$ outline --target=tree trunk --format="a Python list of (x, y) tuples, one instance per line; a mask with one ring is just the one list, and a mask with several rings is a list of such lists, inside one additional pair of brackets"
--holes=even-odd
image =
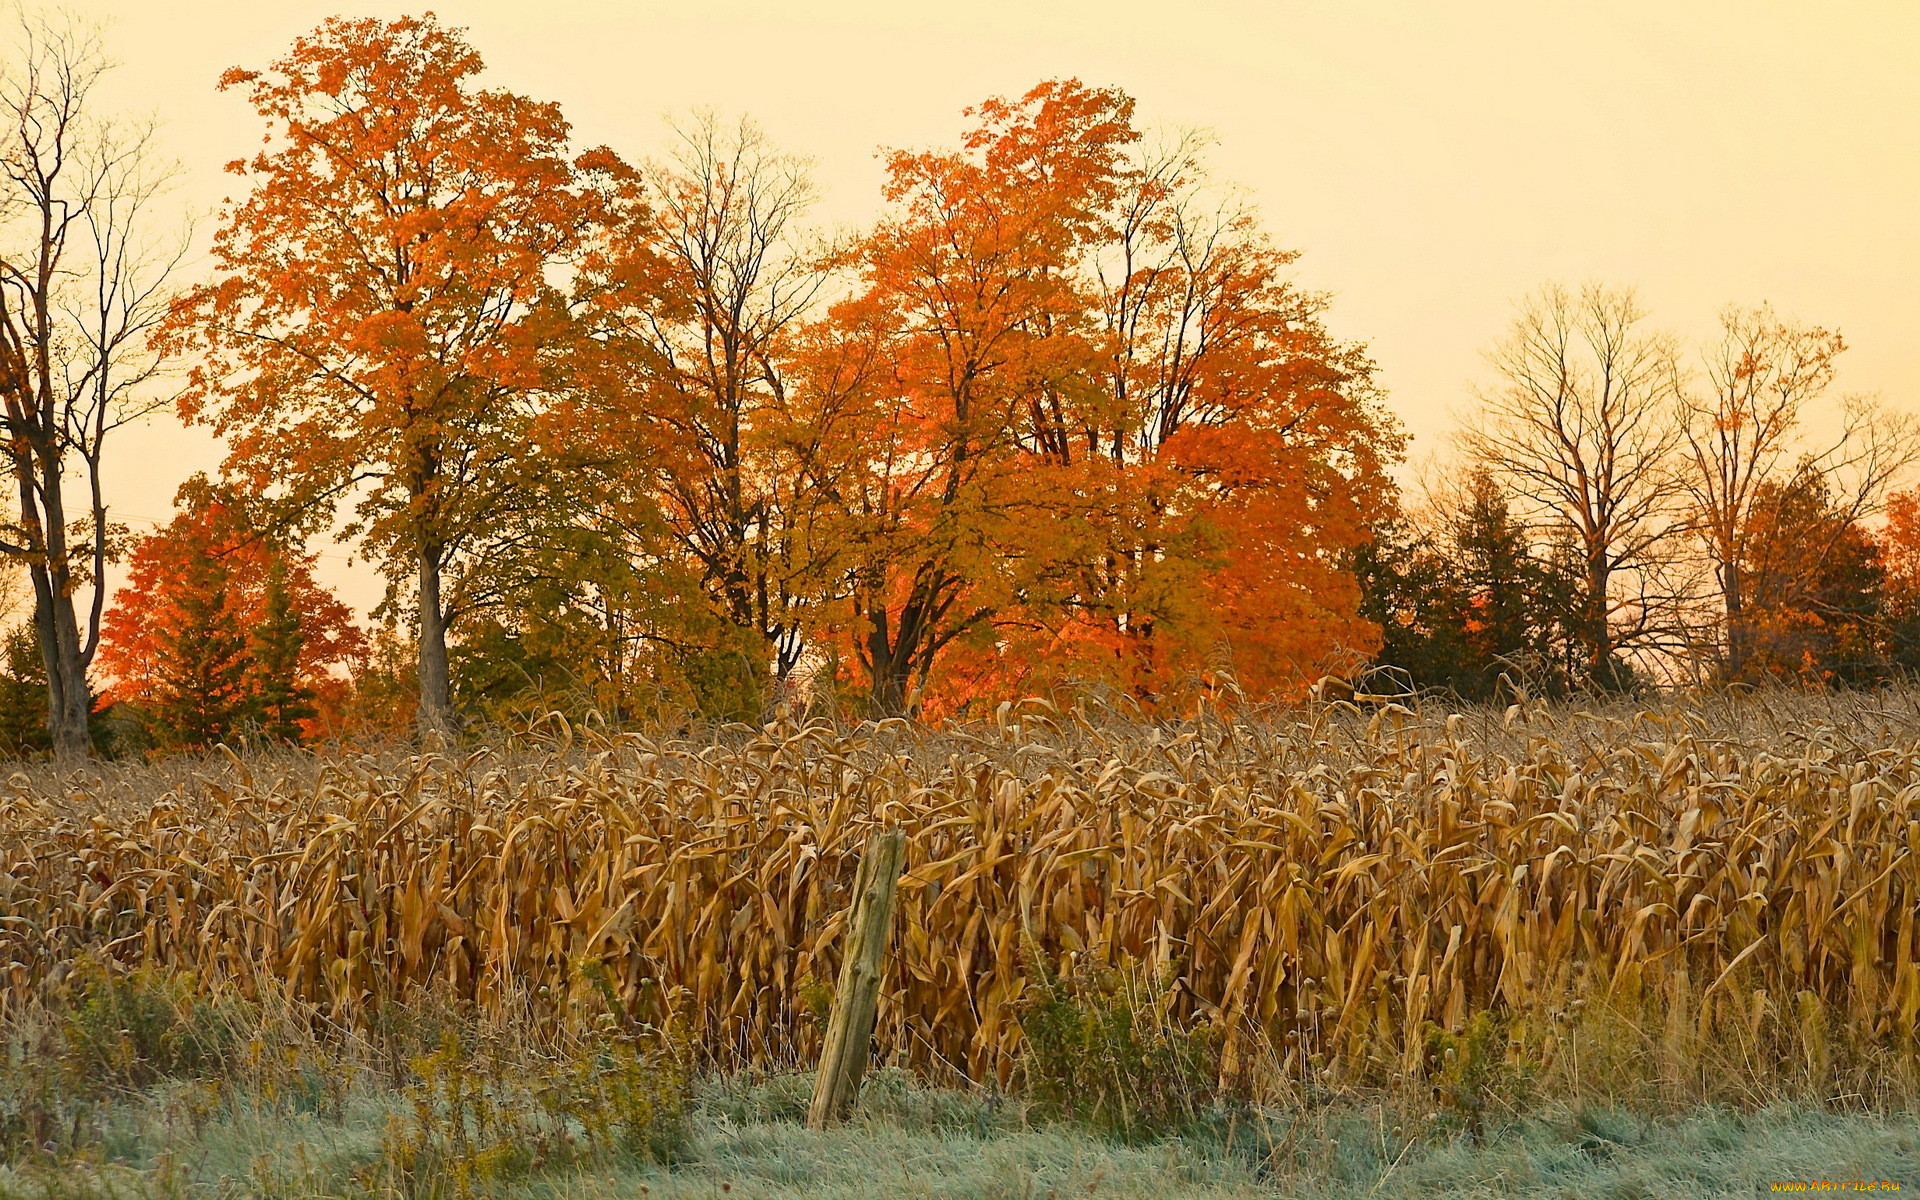
[(56, 467), (42, 467), (35, 487), (22, 489), (23, 525), (32, 541), (36, 532), (42, 553), (30, 569), (35, 591), (35, 622), (48, 684), (48, 730), (54, 757), (63, 760), (86, 758), (92, 749), (89, 725), (91, 698), (72, 596), (73, 581), (68, 559), (61, 480)]
[(911, 668), (908, 647), (889, 638), (884, 610), (878, 610), (870, 619), (867, 656), (870, 674), (868, 716), (873, 719), (911, 716), (907, 698), (910, 685)]
[[(87, 704), (84, 696), (77, 698), (70, 695), (72, 673), (67, 669), (58, 616), (59, 601), (50, 575), (43, 565), (35, 564), (30, 570), (36, 596), (34, 622), (48, 688), (47, 728), (55, 757), (64, 761), (85, 757), (90, 749), (86, 723)], [(79, 716), (77, 723), (73, 717), (77, 708)]]
[(437, 546), (422, 545), (418, 561), (419, 574), (418, 713), (418, 732), (423, 738), (434, 733), (449, 736), (457, 732), (457, 722), (451, 704), (445, 618), (441, 594), (441, 568)]
[(49, 727), (55, 756), (64, 759), (84, 758), (91, 753), (90, 719), (92, 700), (79, 640), (78, 628), (70, 585), (70, 574), (63, 570), (53, 576), (52, 612), (58, 670), (63, 685), (59, 691), (59, 712), (52, 711), (52, 697), (57, 694), (50, 688)]
[(1608, 627), (1608, 592), (1610, 588), (1610, 566), (1602, 560), (1597, 561), (1591, 556), (1588, 560), (1588, 591), (1585, 618), (1587, 626), (1589, 684), (1610, 690), (1619, 686), (1612, 655), (1613, 648)]
[(1744, 596), (1737, 564), (1730, 561), (1721, 565), (1727, 643), (1726, 682), (1734, 682), (1744, 678), (1749, 646), (1749, 632), (1745, 625)]

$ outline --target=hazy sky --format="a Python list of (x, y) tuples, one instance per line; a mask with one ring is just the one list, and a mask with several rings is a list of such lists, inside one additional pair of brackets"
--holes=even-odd
[[(1512, 300), (1549, 279), (1635, 283), (1658, 320), (1691, 338), (1708, 332), (1721, 305), (1763, 301), (1846, 334), (1841, 386), (1920, 408), (1920, 1), (1659, 0), (1652, 2), (1153, 3), (1068, 0), (778, 4), (634, 0), (441, 0), (432, 10), (470, 33), (496, 84), (562, 103), (580, 138), (639, 158), (661, 147), (661, 113), (698, 105), (754, 115), (783, 148), (814, 159), (827, 222), (860, 222), (876, 211), (878, 146), (951, 145), (965, 105), (1058, 76), (1126, 89), (1143, 124), (1210, 128), (1218, 176), (1248, 188), (1279, 244), (1300, 250), (1299, 282), (1334, 295), (1333, 330), (1369, 344), (1418, 456), (1437, 448), (1482, 370), (1479, 352), (1506, 324)], [(219, 166), (250, 151), (262, 132), (239, 97), (213, 88), (226, 66), (262, 67), (325, 16), (416, 13), (427, 6), (302, 0), (78, 0), (77, 11), (107, 18), (117, 71), (111, 102), (161, 117), (166, 151), (183, 163), (179, 204), (210, 211), (233, 181)], [(163, 518), (179, 481), (218, 458), (204, 437), (159, 425), (126, 437), (111, 464), (124, 513)], [(370, 570), (329, 556), (327, 574), (357, 605), (378, 596)]]

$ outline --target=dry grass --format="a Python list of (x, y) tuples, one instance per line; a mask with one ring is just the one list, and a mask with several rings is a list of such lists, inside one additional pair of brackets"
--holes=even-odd
[[(1326, 707), (1297, 717), (1145, 725), (1028, 705), (968, 731), (786, 725), (679, 739), (586, 733), (560, 725), (498, 748), (411, 756), (264, 758), (15, 775), (0, 808), (0, 1003), (21, 1012), (87, 954), (194, 975), (203, 985), (303, 1001), (326, 1024), (365, 1031), (388, 1005), (430, 997), (499, 1020), (565, 1026), (609, 989), (630, 1020), (676, 1024), (712, 1066), (777, 1068), (811, 1060), (857, 850), (875, 823), (907, 830), (909, 870), (878, 1028), (882, 1054), (931, 1078), (1008, 1081), (1017, 1068), (1034, 952), (1064, 975), (1092, 960), (1170, 971), (1180, 1012), (1217, 1025), (1223, 1076), (1296, 1091), (1413, 1079), (1480, 1091), (1550, 1087), (1630, 1100), (1766, 1102), (1786, 1093), (1878, 1103), (1915, 1094), (1913, 1035), (1920, 997), (1914, 917), (1920, 882), (1920, 719), (1909, 696), (1850, 701), (1777, 697), (1583, 713), (1542, 707), (1459, 714)], [(1491, 1027), (1509, 1071), (1459, 1061), (1483, 1051)]]

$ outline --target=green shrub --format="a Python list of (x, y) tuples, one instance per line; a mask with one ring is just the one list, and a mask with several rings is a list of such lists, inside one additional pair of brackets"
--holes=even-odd
[(31, 1030), (18, 1037), (10, 1037), (0, 1060), (0, 1165), (27, 1163), (47, 1158), (91, 1141), (92, 1129), (83, 1108), (72, 1102), (60, 1085), (57, 1057)]
[(1452, 1033), (1430, 1023), (1425, 1028), (1425, 1053), (1426, 1077), (1444, 1111), (1476, 1141), (1484, 1137), (1489, 1107), (1499, 1104), (1515, 1109), (1530, 1089), (1531, 1075), (1525, 1068), (1508, 1060), (1509, 1032), (1506, 1022), (1487, 1010), (1476, 1014), (1460, 1033)]
[(1172, 964), (1154, 973), (1129, 960), (1119, 970), (1090, 968), (1064, 979), (1037, 962), (1031, 976), (1033, 995), (1020, 1017), (1027, 1048), (1023, 1066), (1024, 1081), (1039, 1115), (1078, 1122), (1124, 1141), (1139, 1141), (1191, 1129), (1221, 1101), (1218, 1030), (1205, 1022), (1182, 1022), (1175, 1017)]
[(212, 1079), (226, 1072), (241, 1041), (248, 1013), (242, 1001), (210, 999), (199, 994), (194, 977), (146, 966), (120, 975), (100, 960), (82, 960), (72, 978), (69, 1005), (61, 1025), (65, 1066), (80, 1090), (91, 1093), (110, 1087), (142, 1088), (166, 1079)]
[(405, 1089), (409, 1107), (391, 1118), (381, 1161), (363, 1182), (415, 1200), (462, 1200), (487, 1193), (494, 1184), (523, 1178), (549, 1168), (624, 1161), (671, 1163), (685, 1154), (690, 1090), (683, 1047), (669, 1035), (605, 1031), (575, 1053), (545, 1060), (516, 1059), (487, 1049), (477, 1052), (450, 1033), (439, 1050), (412, 1062), (417, 1081)]
[(102, 959), (80, 959), (62, 987), (48, 995), (48, 1005), (14, 1016), (0, 1030), (0, 1164), (59, 1164), (94, 1155), (100, 1150), (101, 1122), (112, 1094), (142, 1091), (168, 1080), (193, 1085), (176, 1091), (170, 1102), (197, 1125), (220, 1104), (246, 1032), (258, 1021), (248, 1004), (199, 996), (194, 977), (148, 968), (120, 973)]

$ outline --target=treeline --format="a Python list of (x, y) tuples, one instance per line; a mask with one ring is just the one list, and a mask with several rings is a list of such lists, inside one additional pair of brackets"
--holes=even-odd
[[(1157, 704), (1223, 686), (1281, 695), (1328, 668), (1362, 662), (1378, 642), (1347, 561), (1393, 504), (1388, 472), (1402, 445), (1363, 350), (1329, 335), (1323, 301), (1287, 280), (1290, 262), (1231, 193), (1209, 180), (1197, 138), (1145, 139), (1126, 94), (1065, 80), (974, 107), (958, 147), (888, 153), (882, 216), (864, 232), (824, 239), (804, 227), (812, 190), (801, 163), (772, 149), (751, 125), (692, 120), (659, 162), (574, 145), (558, 107), (478, 82), (482, 61), (455, 30), (414, 19), (328, 21), (268, 68), (223, 77), (260, 115), (266, 146), (231, 168), (245, 185), (217, 222), (210, 279), (171, 300), (142, 341), (186, 375), (178, 411), (226, 439), (217, 521), (205, 496), (183, 497), (184, 520), (132, 550), (139, 577), (98, 632), (107, 692), (164, 743), (196, 744), (263, 718), (265, 562), (284, 562), (285, 601), (311, 643), (331, 627), (299, 563), (302, 538), (335, 530), (387, 576), (388, 670), (335, 707), (411, 693), (421, 727), (446, 729), (509, 709), (591, 708), (618, 722), (674, 706), (717, 717), (756, 716), (799, 687), (868, 715), (948, 715), (1009, 694), (1091, 684)], [(275, 650), (316, 696), (332, 675), (382, 673), (337, 636), (327, 652)]]
[(1487, 354), (1492, 382), (1475, 395), (1449, 475), (1435, 479), (1356, 556), (1368, 616), (1384, 630), (1376, 687), (1434, 688), (1475, 700), (1524, 689), (1538, 695), (1676, 685), (1874, 686), (1920, 667), (1920, 509), (1913, 494), (1893, 491), (1920, 451), (1914, 419), (1870, 397), (1832, 394), (1841, 336), (1758, 308), (1727, 308), (1716, 340), (1691, 350), (1653, 326), (1630, 290), (1592, 285), (1575, 292), (1550, 286), (1523, 303), (1510, 331)]
[[(1468, 485), (1405, 507), (1390, 474), (1405, 446), (1363, 347), (1336, 339), (1249, 208), (1207, 174), (1201, 138), (1145, 136), (1124, 93), (1061, 80), (971, 108), (957, 146), (886, 153), (881, 215), (868, 229), (826, 237), (808, 227), (812, 182), (749, 123), (696, 117), (654, 161), (576, 145), (559, 107), (480, 83), (481, 59), (460, 33), (427, 19), (327, 21), (267, 68), (222, 77), (259, 115), (263, 148), (229, 167), (243, 186), (218, 216), (208, 280), (182, 289), (137, 222), (155, 190), (143, 133), (91, 118), (88, 96), (106, 60), (69, 25), (33, 39), (5, 97), (16, 211), (0, 293), (0, 382), (22, 510), (0, 548), (27, 569), (35, 604), (0, 701), (46, 705), (45, 737), (2, 715), (21, 747), (77, 754), (104, 737), (137, 749), (439, 729), (555, 709), (625, 722), (673, 713), (752, 719), (797, 696), (867, 716), (964, 714), (1011, 696), (1089, 688), (1162, 710), (1206, 697), (1284, 700), (1378, 662), (1405, 684), (1480, 696), (1520, 679), (1564, 691), (1675, 676), (1862, 681), (1901, 662), (1887, 544), (1867, 528), (1912, 449), (1905, 425), (1856, 407), (1835, 454), (1799, 455), (1799, 414), (1825, 392), (1839, 339), (1748, 313), (1754, 344), (1707, 371), (1719, 398), (1701, 402), (1673, 340), (1645, 332), (1629, 296), (1549, 293), (1522, 315), (1468, 445)], [(136, 541), (112, 524), (102, 497), (103, 444), (162, 395), (230, 448), (219, 477), (184, 487), (172, 524)], [(314, 579), (306, 541), (324, 532), (380, 568), (389, 587), (369, 634)], [(129, 584), (107, 607), (97, 581), (125, 552)]]

